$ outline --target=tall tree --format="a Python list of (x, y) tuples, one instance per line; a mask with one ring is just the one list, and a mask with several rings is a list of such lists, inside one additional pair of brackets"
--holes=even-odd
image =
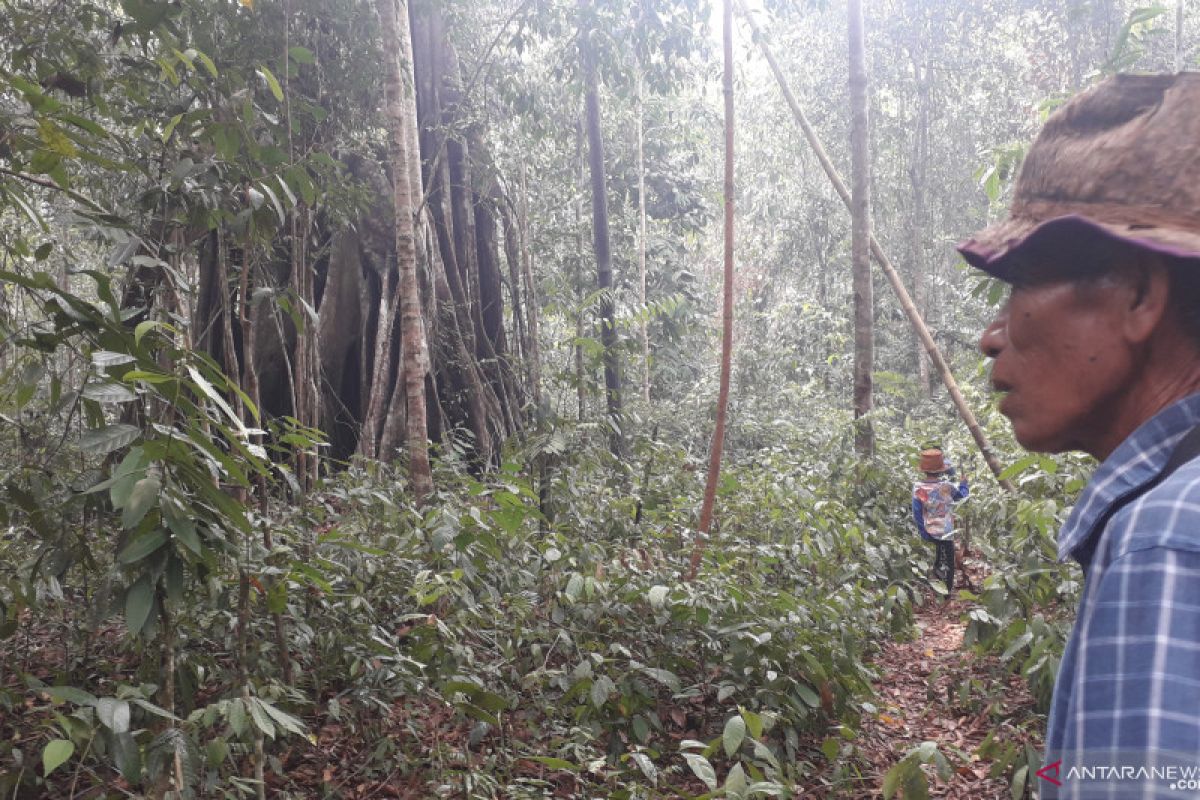
[(868, 146), (869, 127), (867, 94), (868, 80), (865, 58), (864, 26), (861, 0), (850, 0), (848, 5), (849, 21), (849, 88), (851, 112), (851, 155), (852, 173), (851, 204), (852, 226), (852, 258), (854, 313), (854, 389), (855, 447), (860, 456), (868, 456), (874, 453), (874, 434), (869, 415), (873, 409), (872, 376), (874, 353), (874, 332), (873, 295), (870, 268), (870, 170)]
[(607, 199), (607, 188), (599, 95), (599, 83), (595, 49), (591, 40), (597, 30), (586, 22), (586, 13), (590, 8), (588, 0), (580, 0), (580, 9), (584, 12), (585, 22), (580, 31), (579, 42), (585, 80), (585, 120), (587, 134), (593, 218), (593, 247), (597, 265), (597, 286), (600, 292), (600, 319), (605, 381), (606, 407), (611, 427), (610, 446), (614, 454), (622, 454), (624, 447), (621, 414), (622, 408), (617, 331), (616, 327)]
[[(395, 217), (395, 248), (399, 277), (398, 292), (401, 322), (401, 374), (404, 390), (404, 411), (406, 415), (406, 452), (413, 495), (420, 506), (432, 492), (432, 479), (428, 451), (423, 354), (425, 350), (425, 330), (417, 274), (417, 257), (414, 197), (419, 197), (421, 186), (412, 182), (420, 174), (412, 168), (420, 154), (414, 151), (416, 108), (412, 67), (412, 46), (408, 13), (405, 0), (378, 0), (377, 4), (385, 43), (394, 42), (398, 51), (387, 59), (386, 74), (387, 113), (391, 124), (389, 143)], [(394, 52), (385, 45), (385, 54)]]

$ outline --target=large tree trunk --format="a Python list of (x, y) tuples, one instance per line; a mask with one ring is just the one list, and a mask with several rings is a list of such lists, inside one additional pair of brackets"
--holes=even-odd
[(406, 426), (406, 448), (410, 483), (416, 504), (424, 505), (433, 490), (428, 448), (423, 355), (425, 351), (425, 334), (417, 274), (417, 253), (414, 198), (420, 196), (421, 187), (410, 182), (414, 172), (409, 168), (420, 153), (410, 151), (412, 140), (408, 126), (415, 126), (416, 105), (413, 93), (412, 51), (408, 13), (404, 0), (378, 0), (377, 4), (385, 42), (394, 42), (399, 54), (388, 59), (386, 74), (387, 109), (391, 125), (389, 151), (392, 168), (395, 244), (399, 281), (398, 304), (400, 308), (401, 379), (403, 383)]
[(853, 292), (854, 304), (854, 389), (855, 447), (859, 456), (871, 456), (874, 451), (874, 434), (869, 415), (872, 410), (873, 329), (873, 294), (871, 281), (869, 244), (870, 234), (870, 169), (868, 146), (867, 76), (865, 58), (863, 14), (860, 0), (849, 0), (849, 87), (851, 110), (851, 139), (852, 183), (851, 195)]
[[(615, 325), (615, 311), (606, 188), (606, 181), (597, 70), (590, 38), (593, 32), (585, 30), (580, 33), (580, 43), (585, 79), (585, 112), (588, 143), (593, 219), (593, 247), (597, 263), (597, 285), (600, 292), (600, 310), (601, 342), (603, 347), (606, 405), (612, 432), (609, 446), (616, 456), (624, 452), (621, 414), (622, 410), (617, 331)], [(587, 9), (587, 0), (580, 0), (581, 8)]]

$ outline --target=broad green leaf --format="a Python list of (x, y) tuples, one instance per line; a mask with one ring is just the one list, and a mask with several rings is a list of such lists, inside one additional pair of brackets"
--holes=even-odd
[(694, 775), (706, 785), (711, 792), (717, 789), (717, 779), (715, 771), (710, 762), (704, 756), (694, 753), (684, 753), (683, 755)]
[(203, 555), (202, 544), (195, 525), (191, 519), (169, 515), (166, 520), (167, 525), (178, 541), (194, 554), (198, 556)]
[(745, 729), (751, 737), (756, 739), (761, 738), (764, 726), (763, 719), (760, 715), (745, 709), (739, 708), (739, 712), (745, 723)]
[(250, 717), (261, 732), (269, 738), (274, 739), (276, 733), (275, 728), (260, 704), (255, 698), (251, 698), (249, 706)]
[(595, 707), (599, 708), (603, 706), (611, 693), (616, 691), (616, 687), (612, 680), (607, 676), (601, 675), (593, 682), (590, 693), (592, 702)]
[(799, 683), (796, 687), (796, 692), (806, 704), (813, 708), (817, 708), (820, 704), (820, 699), (818, 695), (812, 688), (805, 684)]
[(52, 686), (42, 690), (56, 700), (61, 701), (70, 702), (82, 706), (94, 706), (98, 699), (93, 695), (85, 691), (75, 687), (65, 686)]
[(153, 604), (153, 588), (150, 575), (146, 574), (140, 577), (127, 591), (125, 603), (125, 612), (127, 627), (132, 634), (137, 635), (143, 630), (149, 617)]
[(722, 739), (723, 745), (727, 756), (732, 757), (739, 749), (745, 738), (746, 732), (746, 722), (739, 716), (734, 716), (727, 720), (723, 730)]
[(118, 556), (118, 560), (124, 564), (132, 564), (156, 552), (166, 541), (166, 535), (160, 528), (138, 536), (125, 547)]
[(738, 762), (729, 770), (723, 787), (727, 797), (740, 799), (746, 797), (747, 781), (742, 763)]
[[(122, 511), (122, 524), (124, 528), (129, 529), (135, 527), (145, 516), (148, 511), (156, 505), (161, 491), (161, 481), (155, 475), (149, 475), (137, 481), (133, 487), (128, 500)], [(154, 551), (166, 540), (161, 531), (157, 531), (158, 539), (153, 545)], [(142, 553), (125, 561), (124, 551), (121, 558), (126, 563), (131, 563), (149, 553)]]
[(137, 440), (141, 434), (141, 430), (134, 426), (122, 423), (118, 423), (101, 428), (87, 430), (80, 438), (79, 446), (82, 451), (97, 455), (105, 455), (130, 444)]
[(295, 717), (279, 709), (265, 700), (257, 699), (256, 701), (278, 725), (285, 730), (298, 735), (303, 735), (306, 729), (302, 721)]
[(238, 698), (231, 701), (228, 709), (227, 718), (231, 728), (236, 736), (241, 737), (246, 727), (246, 710), (242, 699)]
[(42, 758), (44, 770), (43, 774), (47, 776), (70, 758), (75, 748), (74, 743), (68, 740), (56, 739), (47, 743), (42, 752)]
[(81, 393), (87, 399), (102, 403), (120, 403), (132, 401), (137, 399), (137, 394), (133, 390), (126, 386), (114, 383), (93, 383), (85, 385)]
[(98, 699), (96, 706), (97, 718), (114, 733), (118, 734), (128, 732), (130, 723), (130, 707), (127, 701), (107, 697)]
[(108, 351), (96, 351), (91, 354), (91, 361), (95, 366), (103, 368), (132, 362), (136, 360), (134, 356), (124, 353)]

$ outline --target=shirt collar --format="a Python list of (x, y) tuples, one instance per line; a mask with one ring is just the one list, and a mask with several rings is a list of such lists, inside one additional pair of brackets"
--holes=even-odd
[(1114, 450), (1095, 472), (1082, 493), (1058, 537), (1058, 559), (1063, 562), (1075, 555), (1088, 539), (1094, 527), (1107, 508), (1124, 496), (1138, 489), (1157, 476), (1168, 460), (1176, 445), (1185, 434), (1200, 423), (1200, 394), (1194, 394), (1170, 405), (1142, 424)]

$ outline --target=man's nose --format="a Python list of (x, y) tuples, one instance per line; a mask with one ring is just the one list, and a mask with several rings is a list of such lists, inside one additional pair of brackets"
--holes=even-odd
[(979, 346), (983, 354), (990, 358), (996, 358), (1006, 344), (1007, 307), (994, 318), (981, 335)]

